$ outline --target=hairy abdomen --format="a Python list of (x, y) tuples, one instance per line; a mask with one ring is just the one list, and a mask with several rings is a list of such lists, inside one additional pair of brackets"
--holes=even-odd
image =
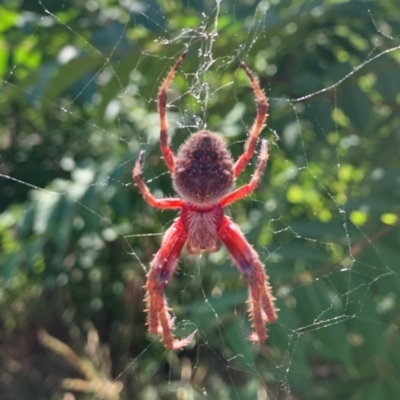
[(198, 205), (209, 205), (218, 203), (219, 199), (231, 191), (234, 179), (233, 172), (233, 162), (232, 157), (223, 141), (216, 135), (208, 131), (200, 131), (190, 136), (180, 148), (176, 157), (175, 168), (173, 180), (174, 187), (176, 191), (182, 198)]

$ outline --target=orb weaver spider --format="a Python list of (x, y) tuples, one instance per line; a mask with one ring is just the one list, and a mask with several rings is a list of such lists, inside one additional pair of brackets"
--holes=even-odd
[(263, 342), (267, 337), (265, 323), (276, 322), (277, 316), (268, 276), (258, 255), (245, 238), (239, 227), (228, 217), (224, 215), (224, 208), (250, 194), (257, 188), (268, 159), (268, 148), (266, 140), (262, 140), (256, 168), (250, 182), (233, 191), (233, 183), (252, 158), (260, 133), (264, 127), (267, 116), (268, 100), (252, 72), (244, 62), (240, 64), (250, 80), (256, 99), (258, 112), (248, 136), (243, 153), (235, 163), (224, 142), (212, 132), (205, 129), (193, 134), (181, 145), (175, 157), (169, 145), (166, 112), (167, 91), (186, 54), (185, 51), (177, 60), (160, 87), (158, 93), (158, 110), (160, 121), (160, 143), (161, 151), (172, 178), (173, 186), (180, 198), (168, 198), (158, 199), (153, 196), (140, 175), (145, 151), (140, 152), (138, 159), (133, 170), (133, 178), (146, 202), (153, 207), (160, 209), (179, 209), (180, 213), (171, 226), (165, 233), (159, 250), (151, 261), (146, 286), (146, 298), (149, 333), (160, 335), (167, 349), (179, 349), (188, 345), (193, 339), (197, 330), (185, 338), (175, 339), (173, 333), (174, 319), (171, 315), (164, 293), (177, 265), (179, 256), (185, 244), (189, 254), (200, 254), (204, 252), (217, 252), (223, 242), (239, 270), (249, 284), (249, 313), (254, 331), (248, 339), (254, 342)]

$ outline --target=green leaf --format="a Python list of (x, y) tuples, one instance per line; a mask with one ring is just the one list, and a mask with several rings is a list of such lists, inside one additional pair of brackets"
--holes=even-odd
[[(0, 33), (5, 31), (9, 29), (14, 26), (18, 18), (18, 12), (14, 11), (8, 10), (2, 6), (0, 6)], [(0, 46), (0, 50), (1, 52), (1, 48)]]

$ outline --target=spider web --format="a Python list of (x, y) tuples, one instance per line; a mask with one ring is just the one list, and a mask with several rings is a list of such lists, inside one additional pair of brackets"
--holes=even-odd
[[(232, 2), (228, 8), (220, 0), (199, 8), (193, 27), (168, 27), (165, 14), (156, 3), (121, 2), (124, 18), (119, 33), (112, 38), (108, 53), (81, 34), (76, 25), (65, 21), (61, 10), (54, 14), (46, 3), (36, 0), (44, 14), (34, 22), (38, 25), (55, 24), (61, 33), (72, 34), (88, 55), (98, 60), (97, 71), (70, 97), (59, 100), (14, 84), (19, 63), (13, 63), (2, 81), (5, 88), (16, 96), (29, 96), (33, 108), (39, 103), (70, 118), (86, 122), (97, 134), (82, 140), (89, 145), (105, 140), (118, 141), (130, 156), (119, 158), (118, 164), (103, 169), (96, 180), (88, 167), (75, 172), (75, 184), (68, 184), (61, 180), (42, 187), (7, 173), (0, 174), (2, 179), (33, 190), (29, 196), (49, 208), (61, 198), (68, 199), (96, 220), (107, 242), (119, 241), (134, 273), (146, 275), (149, 257), (146, 248), (155, 235), (159, 240), (175, 216), (148, 209), (138, 224), (116, 222), (112, 213), (92, 205), (90, 198), (81, 194), (91, 188), (105, 199), (117, 189), (125, 193), (137, 190), (128, 178), (140, 148), (149, 154), (144, 167), (146, 181), (156, 196), (168, 196), (169, 176), (155, 159), (159, 132), (156, 99), (157, 87), (176, 58), (185, 47), (198, 56), (189, 56), (179, 72), (168, 99), (168, 119), (174, 146), (199, 129), (219, 130), (229, 141), (232, 153), (239, 154), (255, 112), (250, 85), (236, 68), (238, 61), (252, 59), (251, 67), (259, 77), (270, 101), (270, 117), (262, 135), (269, 140), (270, 156), (262, 186), (256, 193), (228, 210), (259, 254), (271, 278), (280, 311), (278, 321), (270, 328), (270, 337), (265, 345), (257, 347), (245, 343), (250, 329), (245, 310), (246, 284), (233, 267), (226, 250), (194, 260), (182, 255), (177, 276), (166, 291), (176, 312), (178, 334), (200, 330), (194, 347), (178, 354), (167, 353), (163, 358), (168, 373), (160, 373), (159, 397), (168, 398), (224, 398), (301, 399), (302, 381), (309, 379), (300, 369), (307, 364), (314, 380), (338, 376), (337, 369), (355, 370), (354, 360), (347, 356), (343, 341), (356, 348), (372, 340), (359, 326), (372, 330), (384, 323), (376, 315), (388, 313), (394, 306), (394, 293), (381, 291), (375, 305), (370, 304), (376, 285), (398, 276), (395, 266), (377, 242), (395, 227), (394, 222), (366, 224), (369, 212), (360, 199), (366, 184), (379, 180), (381, 170), (372, 165), (363, 171), (366, 176), (352, 177), (362, 173), (350, 163), (349, 148), (362, 149), (362, 135), (348, 128), (350, 111), (343, 108), (343, 96), (353, 96), (347, 106), (354, 107), (354, 81), (368, 87), (375, 62), (398, 58), (400, 49), (387, 21), (379, 19), (379, 12), (372, 3), (359, 2), (351, 8), (363, 22), (372, 24), (374, 33), (371, 37), (353, 37), (360, 42), (360, 60), (341, 54), (349, 69), (339, 68), (318, 86), (304, 73), (297, 83), (299, 94), (286, 97), (270, 84), (284, 67), (273, 63), (277, 53), (300, 27), (292, 20), (300, 8), (316, 24), (328, 5), (302, 4), (286, 11), (276, 2), (255, 2), (245, 7), (241, 2)], [(132, 59), (128, 83), (121, 72), (123, 61), (114, 62), (131, 31), (144, 25), (159, 30), (154, 44), (160, 50), (142, 49), (139, 58)], [(104, 124), (82, 116), (72, 107), (91, 96), (92, 84), (116, 81), (119, 92), (104, 108)], [(147, 344), (117, 367), (113, 367), (115, 381), (122, 380), (127, 388), (142, 368), (147, 368), (161, 347), (153, 337)], [(222, 55), (218, 41), (226, 27), (225, 13), (231, 13), (233, 23), (240, 23), (236, 7), (248, 12), (241, 35), (233, 34), (232, 55)], [(76, 46), (68, 46), (58, 51), (58, 62), (62, 67), (80, 56)], [(209, 113), (220, 95), (230, 103), (230, 112), (217, 118)], [(146, 68), (150, 61), (160, 65), (157, 82), (145, 81)], [(76, 161), (64, 155), (60, 163), (65, 172), (73, 170)], [(144, 398), (150, 398), (153, 387), (150, 380), (142, 384)], [(389, 221), (395, 210), (389, 207), (379, 213), (382, 221)], [(236, 185), (246, 183), (255, 165), (253, 161)], [(320, 32), (316, 42), (327, 47), (331, 38)], [(128, 132), (125, 126), (128, 114), (139, 132)], [(92, 0), (86, 6), (91, 12), (101, 8), (101, 3)], [(274, 23), (281, 30), (270, 40), (269, 30)], [(61, 287), (68, 278), (64, 271), (55, 280)], [(99, 297), (92, 304), (100, 311), (104, 305)], [(351, 32), (342, 26), (338, 35), (344, 37)], [(146, 115), (134, 108), (145, 103)], [(208, 364), (210, 359), (219, 361), (217, 366)], [(371, 308), (378, 311), (373, 317), (369, 313)], [(0, 158), (4, 168), (8, 160)], [(91, 261), (87, 259), (90, 276)], [(102, 398), (98, 392), (92, 398)], [(324, 156), (327, 164), (321, 167)], [(101, 98), (96, 104), (102, 108)]]

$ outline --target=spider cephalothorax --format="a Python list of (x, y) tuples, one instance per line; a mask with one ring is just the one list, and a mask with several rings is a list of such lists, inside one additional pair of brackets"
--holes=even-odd
[(181, 146), (175, 158), (168, 144), (168, 134), (166, 116), (166, 97), (167, 89), (187, 53), (183, 53), (176, 62), (159, 89), (158, 98), (158, 108), (160, 116), (160, 141), (161, 151), (172, 177), (174, 188), (181, 198), (155, 199), (140, 175), (144, 152), (141, 152), (133, 170), (133, 177), (144, 198), (151, 206), (162, 209), (179, 209), (181, 213), (164, 235), (161, 247), (151, 262), (146, 287), (146, 297), (149, 331), (154, 334), (161, 334), (166, 347), (170, 349), (179, 349), (190, 343), (196, 332), (180, 340), (174, 339), (173, 334), (174, 320), (171, 316), (164, 294), (165, 289), (176, 267), (179, 256), (185, 244), (189, 253), (194, 254), (218, 251), (222, 242), (227, 248), (239, 270), (249, 284), (249, 312), (254, 330), (249, 339), (255, 342), (262, 342), (267, 338), (265, 323), (272, 323), (277, 319), (276, 311), (267, 276), (258, 255), (235, 224), (224, 213), (223, 208), (253, 192), (259, 183), (268, 158), (267, 142), (262, 140), (258, 163), (250, 182), (233, 191), (233, 184), (236, 178), (243, 170), (253, 155), (259, 135), (264, 125), (267, 115), (268, 101), (258, 82), (246, 64), (240, 63), (252, 83), (257, 103), (258, 113), (247, 139), (244, 152), (235, 163), (224, 142), (212, 132), (203, 130), (192, 135)]

